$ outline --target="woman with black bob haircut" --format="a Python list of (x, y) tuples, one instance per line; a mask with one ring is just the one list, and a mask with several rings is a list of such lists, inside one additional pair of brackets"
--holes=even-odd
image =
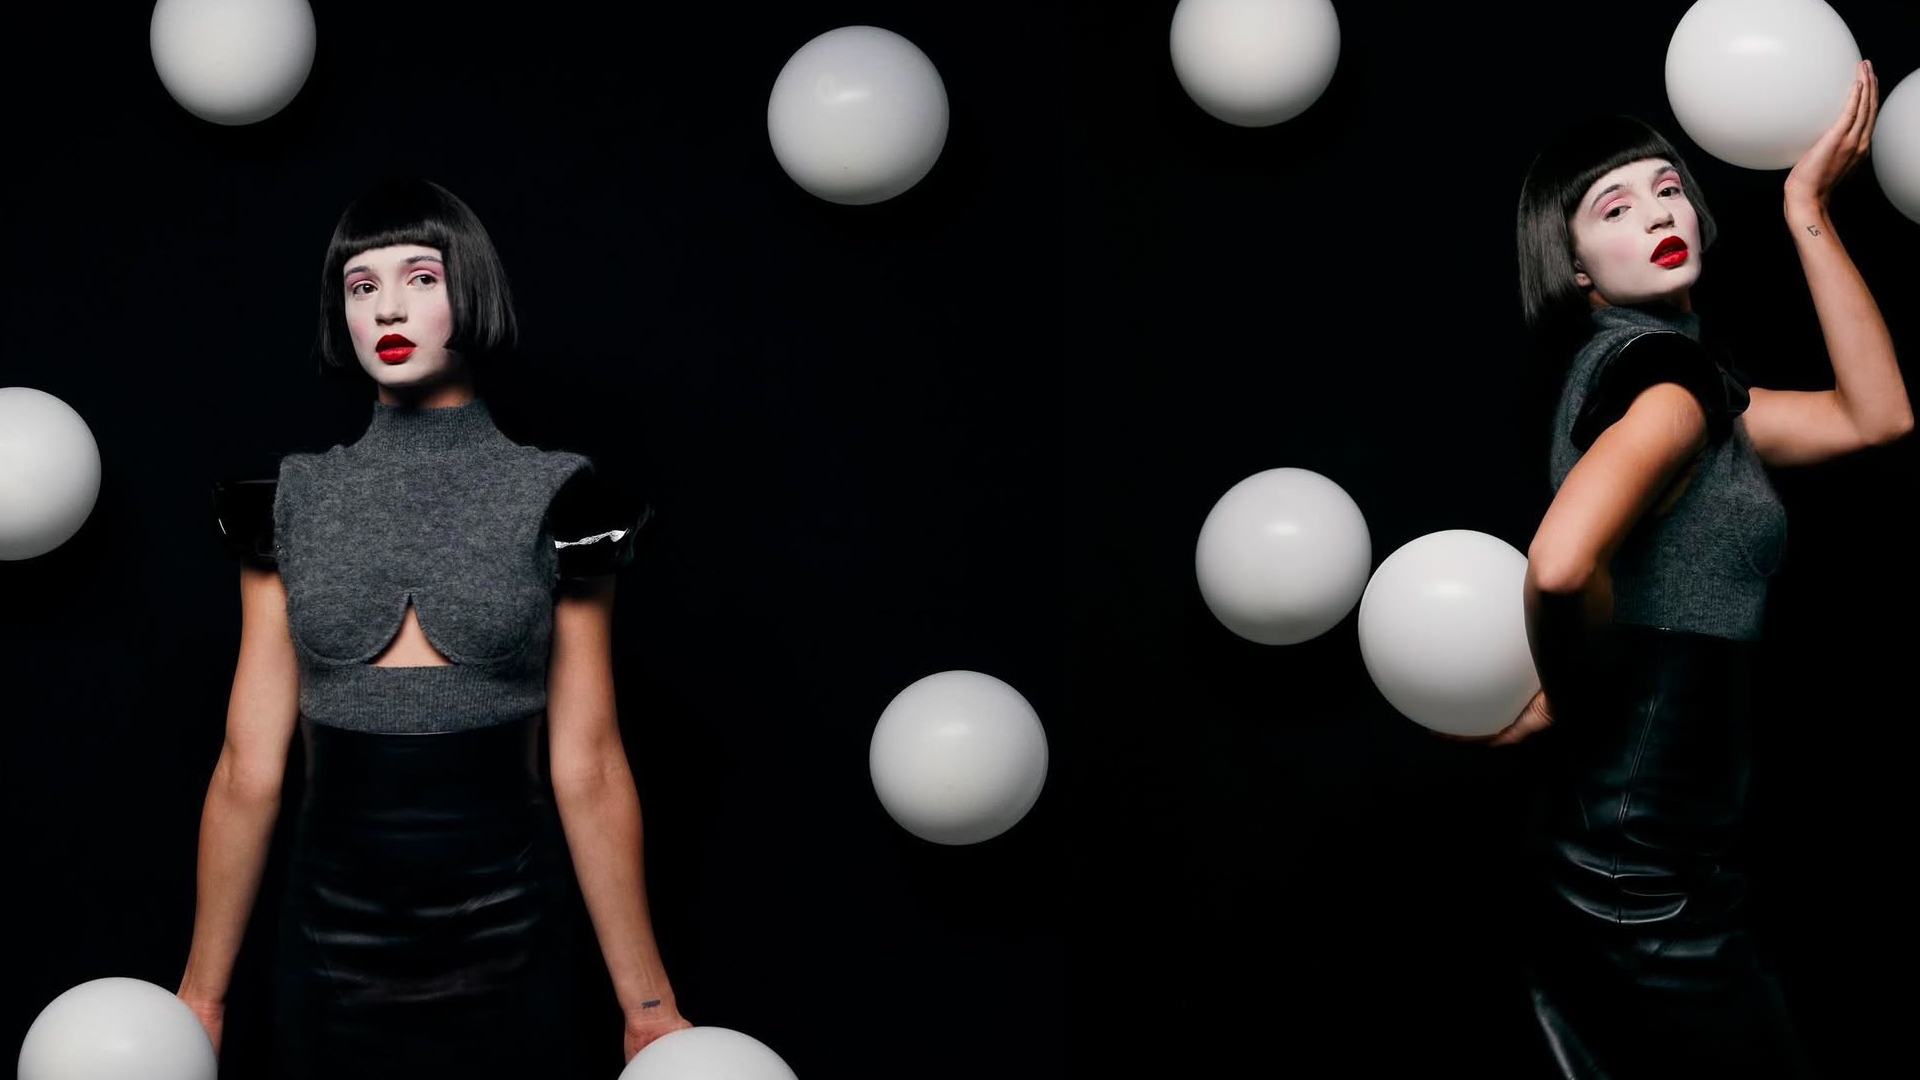
[(407, 243), (439, 250), (446, 273), (444, 285), (454, 328), (446, 346), (477, 367), (505, 357), (517, 344), (518, 326), (506, 272), (483, 224), (464, 202), (440, 185), (425, 180), (402, 180), (379, 185), (354, 202), (342, 215), (329, 242), (323, 267), (317, 345), (323, 373), (350, 377), (362, 369), (349, 340), (344, 319), (346, 295), (344, 271), (350, 259), (363, 252)]
[(1834, 187), (1867, 153), (1877, 106), (1877, 82), (1863, 62), (1839, 117), (1786, 176), (1782, 204), (1829, 351), (1835, 389), (1806, 393), (1757, 387), (1737, 371), (1692, 308), (1691, 293), (1716, 230), (1691, 171), (1661, 135), (1630, 117), (1595, 118), (1565, 130), (1538, 154), (1524, 179), (1515, 220), (1523, 312), (1546, 359), (1566, 365), (1548, 447), (1553, 500), (1530, 544), (1524, 591), (1528, 637), (1543, 689), (1492, 745), (1509, 745), (1541, 731), (1540, 811), (1534, 822), (1540, 884), (1527, 906), (1532, 1013), (1561, 1078), (1802, 1077), (1811, 1073), (1778, 988), (1744, 926), (1745, 879), (1736, 854), (1750, 773), (1752, 685), (1768, 582), (1785, 554), (1786, 514), (1765, 470), (1823, 461), (1897, 440), (1912, 429), (1912, 412), (1885, 322), (1834, 230), (1827, 203)]
[(1669, 161), (1697, 217), (1701, 252), (1713, 247), (1719, 229), (1689, 168), (1667, 140), (1653, 128), (1629, 116), (1602, 117), (1568, 128), (1535, 158), (1522, 189), (1517, 217), (1520, 294), (1524, 319), (1537, 344), (1548, 354), (1577, 345), (1590, 331), (1591, 294), (1576, 278), (1578, 259), (1568, 224), (1583, 195), (1602, 177), (1635, 161)]
[(203, 808), (193, 940), (178, 995), (196, 1011), (219, 1049), (229, 978), (258, 891), (292, 739), (302, 740), (306, 772), (273, 964), (273, 1047), (280, 1077), (576, 1077), (615, 1072), (610, 1030), (600, 1059), (582, 1007), (576, 901), (583, 899), (624, 1018), (623, 1062), (659, 1035), (685, 1027), (652, 932), (643, 879), (639, 805), (616, 714), (610, 652), (614, 577), (630, 560), (649, 509), (599, 475), (586, 455), (518, 444), (500, 432), (475, 387), (476, 366), (504, 355), (516, 335), (506, 276), (480, 220), (448, 190), (423, 180), (379, 185), (342, 214), (324, 260), (319, 348), (327, 372), (361, 371), (377, 390), (368, 426), (354, 443), (282, 456), (277, 477), (216, 485), (218, 531), (240, 560), (241, 643), (222, 747)]

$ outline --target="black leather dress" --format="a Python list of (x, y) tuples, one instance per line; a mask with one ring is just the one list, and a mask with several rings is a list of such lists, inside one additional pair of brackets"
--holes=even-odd
[(572, 871), (549, 791), (537, 768), (542, 715), (457, 733), (393, 734), (354, 731), (301, 721), (307, 776), (278, 940), (275, 1019), (282, 1076), (306, 1078), (364, 1076), (371, 1063), (397, 1077), (574, 1075), (584, 1031), (571, 990), (580, 955), (571, 909)]
[[(277, 941), (273, 1011), (277, 1076), (337, 1080), (570, 1077), (582, 1075), (589, 1038), (612, 1041), (612, 1031), (595, 1035), (580, 1023), (579, 966), (594, 958), (590, 933), (576, 916), (577, 886), (544, 764), (544, 711), (479, 729), (413, 734), (356, 731), (299, 720), (306, 775)], [(612, 572), (629, 562), (650, 509), (583, 474), (556, 497), (548, 518), (564, 580)], [(215, 519), (223, 542), (241, 560), (271, 566), (273, 481), (249, 480), (215, 485)]]
[(1742, 923), (1747, 883), (1738, 861), (1739, 828), (1749, 780), (1751, 707), (1756, 643), (1655, 627), (1613, 624), (1606, 676), (1581, 708), (1550, 728), (1543, 748), (1548, 764), (1537, 834), (1541, 886), (1529, 973), (1534, 1014), (1562, 1077), (1597, 1080), (1810, 1077), (1778, 987)]

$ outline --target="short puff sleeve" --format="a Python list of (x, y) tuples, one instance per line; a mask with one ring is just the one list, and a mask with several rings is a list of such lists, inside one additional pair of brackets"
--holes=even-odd
[(213, 522), (219, 541), (234, 558), (247, 565), (269, 569), (276, 568), (273, 510), (278, 480), (267, 478), (222, 479), (213, 485)]
[(558, 579), (577, 581), (617, 572), (633, 561), (637, 540), (653, 517), (652, 507), (626, 486), (610, 481), (591, 467), (576, 472), (556, 493), (548, 511), (548, 528), (556, 550)]
[(1698, 342), (1676, 331), (1653, 331), (1634, 338), (1607, 360), (1595, 376), (1569, 434), (1575, 448), (1585, 451), (1606, 428), (1621, 419), (1640, 392), (1657, 383), (1674, 382), (1688, 390), (1704, 407), (1709, 443), (1716, 443), (1730, 434), (1734, 421), (1749, 405), (1749, 393), (1741, 379)]

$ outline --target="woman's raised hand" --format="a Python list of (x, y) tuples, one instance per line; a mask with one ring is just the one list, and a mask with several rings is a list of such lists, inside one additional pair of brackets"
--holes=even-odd
[(1878, 105), (1877, 80), (1869, 61), (1864, 60), (1857, 66), (1854, 82), (1847, 99), (1833, 125), (1802, 156), (1785, 179), (1784, 196), (1788, 208), (1825, 209), (1833, 189), (1868, 153)]

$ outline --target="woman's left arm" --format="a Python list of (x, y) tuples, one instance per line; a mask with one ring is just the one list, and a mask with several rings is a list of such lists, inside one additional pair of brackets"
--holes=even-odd
[(556, 803), (588, 911), (626, 1022), (625, 1053), (628, 1060), (654, 1037), (692, 1025), (680, 1015), (652, 930), (644, 883), (641, 816), (637, 792), (618, 727), (611, 662), (611, 633), (615, 577), (607, 575), (564, 589), (556, 601), (548, 690), (549, 758)]
[(1807, 392), (1752, 388), (1743, 423), (1760, 459), (1771, 466), (1810, 464), (1902, 438), (1913, 428), (1913, 415), (1886, 324), (1865, 282), (1835, 233), (1829, 212), (1830, 192), (1867, 154), (1877, 110), (1877, 77), (1863, 60), (1847, 102), (1833, 126), (1802, 157), (1785, 180), (1783, 210), (1801, 260), (1835, 376), (1835, 390)]

